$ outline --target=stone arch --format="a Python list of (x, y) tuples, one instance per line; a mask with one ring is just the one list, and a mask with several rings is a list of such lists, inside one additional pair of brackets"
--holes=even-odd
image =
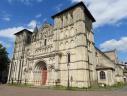
[(34, 69), (33, 73), (34, 71), (34, 83), (37, 85), (46, 85), (47, 79), (47, 65), (45, 61), (39, 61), (35, 63)]

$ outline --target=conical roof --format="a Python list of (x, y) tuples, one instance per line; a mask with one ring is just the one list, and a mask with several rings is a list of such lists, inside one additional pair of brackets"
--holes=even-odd
[(37, 25), (36, 25), (33, 31), (34, 32), (38, 32), (38, 28)]

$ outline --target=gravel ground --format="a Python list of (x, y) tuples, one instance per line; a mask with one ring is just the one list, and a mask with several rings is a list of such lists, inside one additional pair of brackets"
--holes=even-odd
[(55, 90), (47, 89), (31, 88), (25, 88), (10, 86), (4, 85), (0, 85), (0, 96), (127, 96), (127, 87), (124, 88), (116, 91), (73, 91)]

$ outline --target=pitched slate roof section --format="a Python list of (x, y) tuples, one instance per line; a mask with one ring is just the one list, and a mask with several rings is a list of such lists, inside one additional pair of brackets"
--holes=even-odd
[(60, 12), (52, 16), (52, 18), (56, 18), (55, 17), (60, 15), (63, 14), (63, 13), (68, 11), (78, 6), (83, 6), (84, 10), (84, 11), (92, 21), (93, 22), (97, 21), (95, 19), (90, 12), (83, 2), (80, 2), (76, 4), (68, 8), (67, 8)]
[(95, 50), (97, 50), (99, 52), (105, 57), (109, 60), (114, 63), (107, 55), (95, 46)]
[(115, 49), (111, 50), (102, 52), (105, 53), (115, 52), (117, 50)]
[(96, 66), (96, 70), (106, 70), (110, 69), (111, 70), (116, 70), (112, 67), (110, 67), (101, 65), (99, 66), (100, 65)]
[(19, 34), (23, 32), (28, 32), (32, 34), (32, 32), (26, 29), (24, 29), (14, 34), (15, 35)]

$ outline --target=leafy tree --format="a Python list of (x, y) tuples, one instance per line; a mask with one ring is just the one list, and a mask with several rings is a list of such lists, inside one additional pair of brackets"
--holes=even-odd
[(8, 70), (8, 66), (9, 62), (8, 54), (5, 47), (2, 46), (2, 44), (0, 44), (0, 82), (2, 82), (3, 74), (2, 75), (3, 71), (7, 71)]

